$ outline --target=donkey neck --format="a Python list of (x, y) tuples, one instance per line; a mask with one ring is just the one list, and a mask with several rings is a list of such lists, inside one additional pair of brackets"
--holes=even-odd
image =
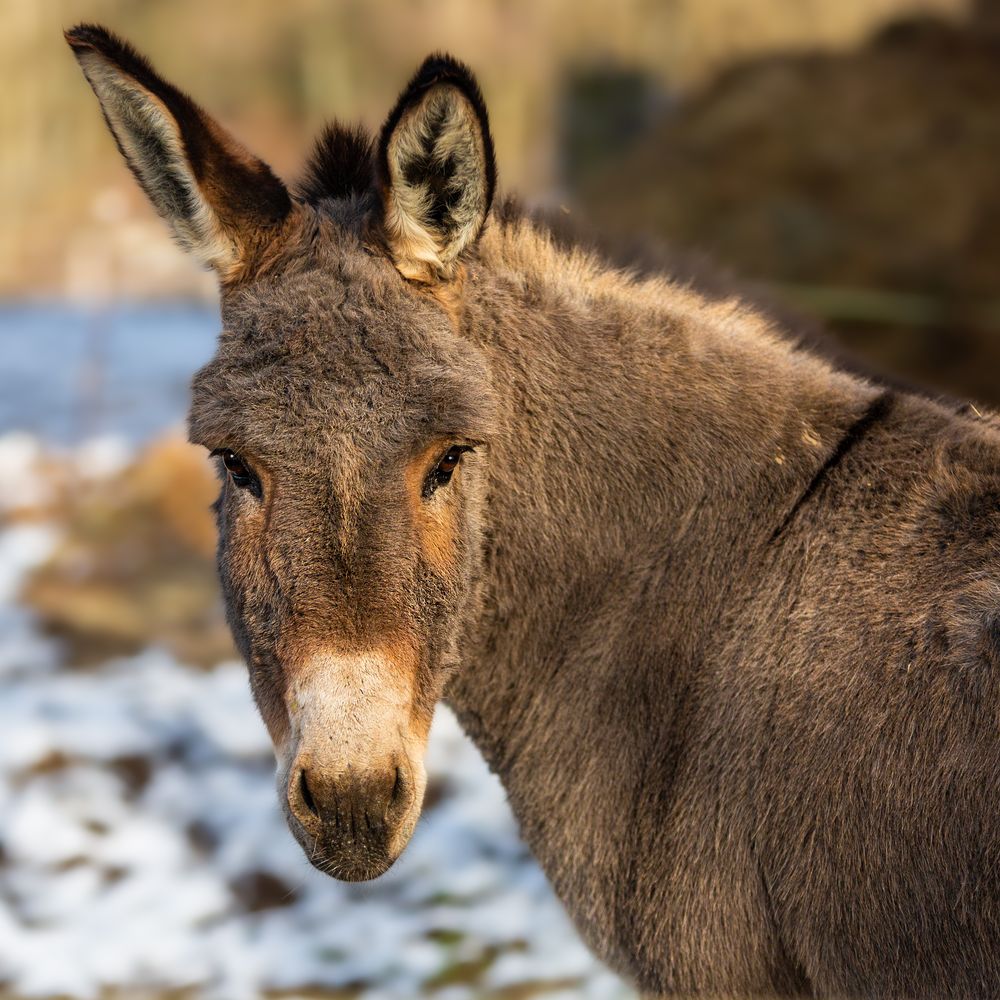
[[(483, 266), (469, 281), (463, 332), (485, 352), (499, 406), (496, 435), (490, 446), (490, 505), (487, 513), (486, 614), (476, 627), (483, 646), (477, 654), (503, 667), (504, 684), (521, 665), (538, 681), (549, 664), (538, 659), (536, 645), (549, 645), (555, 627), (581, 614), (580, 597), (593, 613), (606, 612), (604, 591), (611, 580), (656, 578), (670, 583), (671, 604), (683, 599), (709, 575), (739, 572), (747, 554), (778, 531), (824, 465), (881, 395), (878, 389), (791, 345), (751, 308), (736, 299), (712, 302), (664, 279), (637, 281), (578, 251), (562, 252), (541, 232), (524, 222), (488, 231), (483, 242)], [(455, 690), (482, 693), (490, 670), (479, 670), (476, 662)], [(711, 602), (685, 622), (686, 635), (712, 624)]]
[(663, 280), (639, 282), (602, 267), (583, 254), (558, 252), (544, 235), (524, 224), (495, 228), (484, 237), (481, 266), (470, 275), (464, 327), (487, 356), (501, 413), (492, 445), (483, 613), (469, 638), (467, 663), (449, 686), (448, 697), (492, 767), (500, 774), (527, 839), (555, 884), (571, 897), (582, 869), (599, 878), (601, 845), (626, 818), (651, 747), (683, 744), (682, 703), (694, 684), (733, 575), (745, 571), (878, 392), (781, 341), (758, 315), (735, 301), (713, 303)]

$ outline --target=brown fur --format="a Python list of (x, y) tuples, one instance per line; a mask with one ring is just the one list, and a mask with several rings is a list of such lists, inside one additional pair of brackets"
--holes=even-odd
[[(270, 269), (224, 289), (218, 354), (194, 379), (191, 439), (240, 453), (259, 480), (260, 496), (225, 477), (218, 506), (220, 571), (230, 619), (282, 761), (282, 793), (293, 829), (317, 863), (346, 878), (382, 872), (409, 836), (421, 795), (422, 720), (445, 695), (505, 785), (524, 836), (585, 938), (603, 959), (651, 995), (966, 998), (1000, 994), (1000, 744), (996, 734), (1000, 671), (1000, 433), (996, 421), (871, 384), (795, 347), (751, 306), (720, 294), (707, 298), (662, 276), (637, 280), (513, 213), (485, 220), (480, 240), (459, 250), (468, 275), (454, 316), (399, 274), (391, 246), (378, 244), (385, 196), (375, 175), (370, 192), (314, 193)], [(414, 502), (414, 487), (432, 473), (440, 442), (477, 444), (451, 483)], [(308, 674), (319, 686), (308, 733), (287, 689)], [(370, 689), (400, 645), (415, 652), (384, 692)], [(488, 129), (473, 84), (449, 94)], [(379, 145), (425, 92), (406, 90)], [(317, 766), (314, 810), (296, 778)], [(372, 720), (389, 711), (404, 723), (399, 735)], [(436, 229), (444, 240), (477, 222)], [(456, 167), (489, 175), (487, 162)]]
[(440, 439), (424, 449), (408, 463), (404, 471), (411, 522), (415, 527), (422, 553), (429, 566), (442, 577), (447, 577), (454, 569), (453, 559), (454, 555), (453, 540), (456, 528), (453, 507), (440, 508), (429, 506), (421, 493), (428, 469), (433, 465), (433, 461), (445, 451), (450, 442)]

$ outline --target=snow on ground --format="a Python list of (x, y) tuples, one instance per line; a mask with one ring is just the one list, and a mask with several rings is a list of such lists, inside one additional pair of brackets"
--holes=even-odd
[[(427, 811), (409, 848), (391, 872), (373, 883), (342, 885), (312, 870), (286, 829), (275, 798), (272, 752), (250, 698), (243, 665), (229, 662), (207, 672), (188, 668), (157, 649), (82, 672), (61, 667), (59, 646), (39, 635), (28, 612), (14, 603), (20, 577), (48, 554), (57, 535), (53, 527), (12, 521), (0, 533), (0, 979), (12, 997), (91, 997), (186, 988), (195, 996), (241, 999), (270, 991), (378, 998), (571, 997), (605, 1000), (632, 995), (586, 952), (518, 836), (502, 790), (446, 709), (439, 709), (430, 740), (427, 767), (441, 798)], [(42, 491), (30, 478), (37, 447), (30, 437), (0, 438), (0, 512), (17, 487), (25, 498)], [(107, 444), (97, 447), (109, 470), (119, 467), (120, 453)], [(513, 985), (528, 983), (536, 989), (514, 992)]]

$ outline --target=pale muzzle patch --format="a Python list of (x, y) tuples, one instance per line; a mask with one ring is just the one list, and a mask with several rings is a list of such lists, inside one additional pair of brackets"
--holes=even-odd
[[(277, 748), (280, 787), (285, 788), (292, 814), (305, 821), (302, 826), (313, 836), (332, 838), (332, 828), (344, 836), (343, 825), (353, 831), (359, 825), (385, 826), (384, 848), (393, 861), (407, 844), (418, 819), (426, 785), (424, 758), (430, 719), (421, 718), (414, 705), (415, 656), (376, 650), (352, 653), (323, 650), (313, 652), (289, 675), (285, 698), (290, 726), (287, 736)], [(351, 823), (341, 823), (344, 811), (351, 810)], [(303, 810), (302, 795), (307, 795), (308, 808)], [(309, 792), (303, 793), (302, 774)]]

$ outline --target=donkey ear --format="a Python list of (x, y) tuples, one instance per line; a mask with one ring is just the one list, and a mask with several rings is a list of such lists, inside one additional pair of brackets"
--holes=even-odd
[(233, 280), (249, 265), (256, 251), (272, 237), (291, 209), (291, 202), (286, 188), (264, 163), (251, 155), (188, 97), (159, 77), (148, 62), (131, 47), (100, 26), (79, 25), (65, 35), (100, 103), (104, 117), (129, 167), (160, 215), (167, 220), (180, 244), (218, 272), (223, 282)]
[(472, 73), (463, 65), (448, 56), (428, 57), (409, 84), (383, 127), (378, 148), (378, 181), (382, 204), (382, 227), (387, 246), (399, 271), (409, 279), (430, 283), (453, 278), (460, 255), (478, 239), (492, 204), (496, 177), (493, 146), (484, 100)]

